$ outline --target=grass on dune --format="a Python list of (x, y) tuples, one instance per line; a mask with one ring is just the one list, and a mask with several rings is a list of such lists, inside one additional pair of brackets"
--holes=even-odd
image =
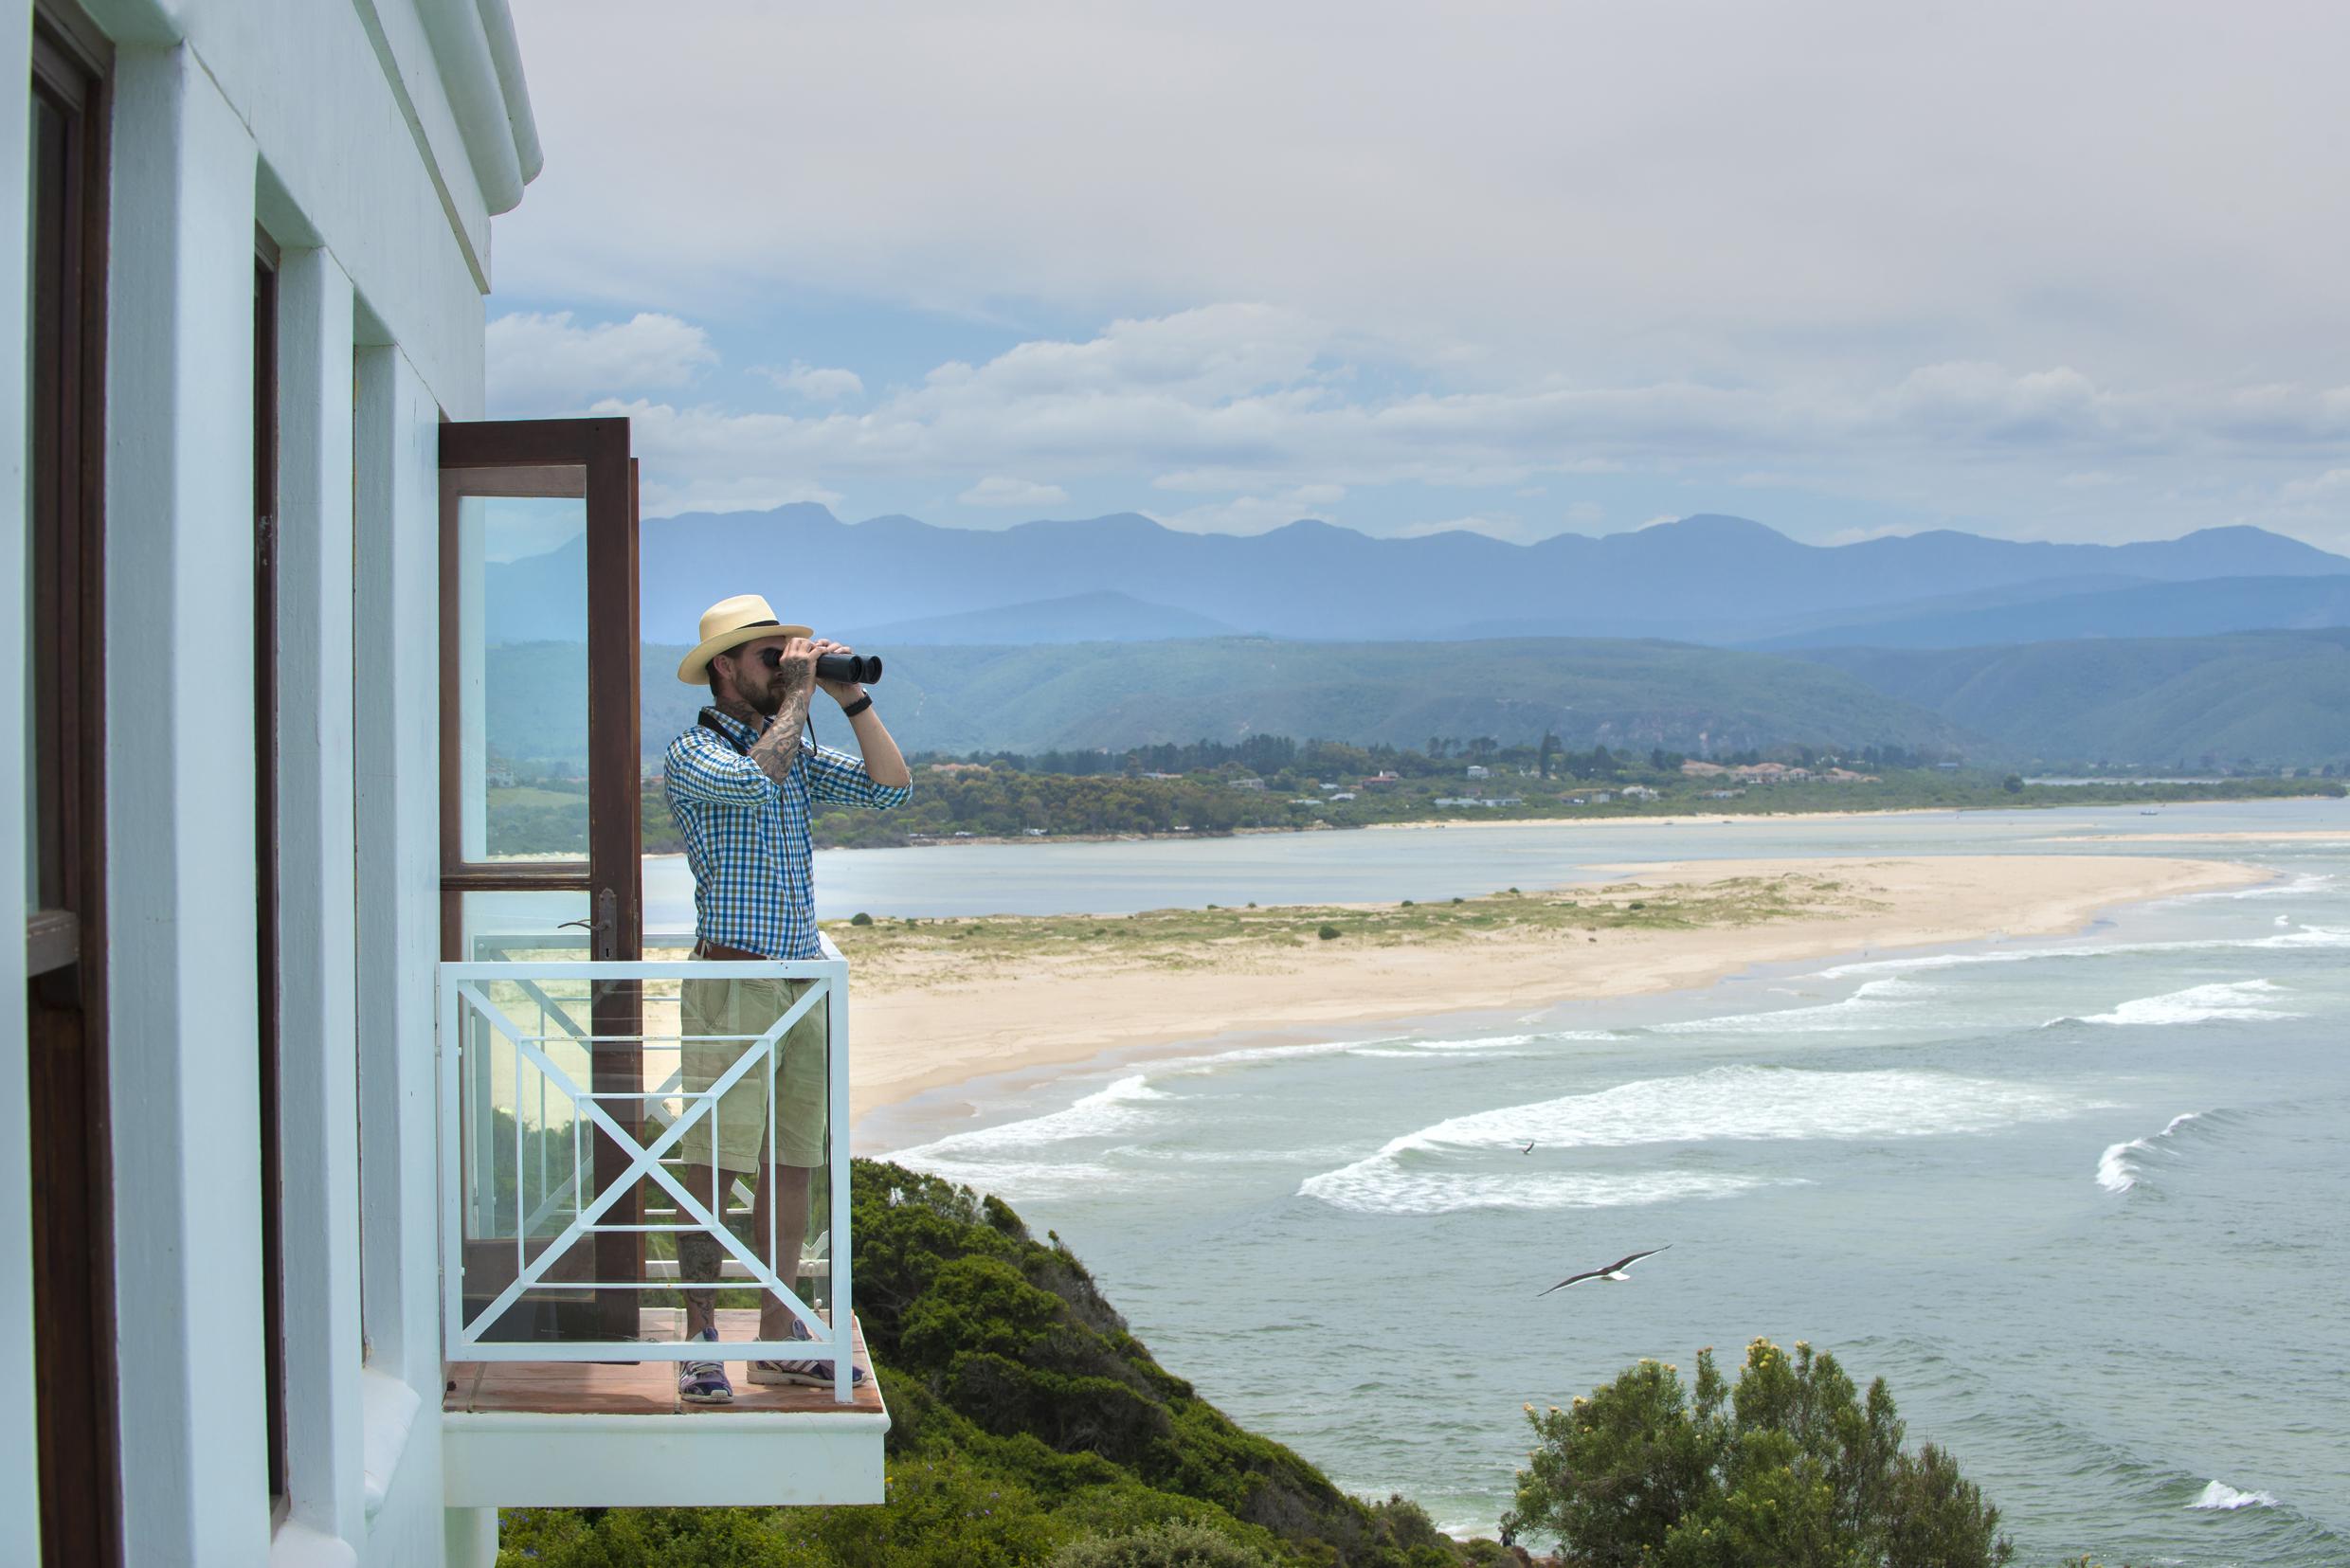
[(1066, 915), (906, 919), (875, 915), (869, 924), (831, 921), (824, 928), (851, 962), (880, 968), (990, 965), (1057, 958), (1112, 967), (1180, 969), (1221, 964), (1243, 955), (1369, 946), (1383, 947), (1550, 938), (1564, 943), (1626, 931), (1721, 928), (1881, 908), (1835, 876), (1792, 872), (1657, 887), (1628, 882), (1527, 892), (1514, 889), (1447, 900), (1380, 905), (1316, 905), (1157, 910), (1121, 916)]

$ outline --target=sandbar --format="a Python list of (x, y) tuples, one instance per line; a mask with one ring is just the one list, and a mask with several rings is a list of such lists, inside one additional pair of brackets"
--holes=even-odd
[[(1472, 900), (1467, 907), (1322, 906), (1116, 917), (1008, 917), (826, 928), (852, 964), (853, 1115), (979, 1077), (1074, 1065), (1101, 1055), (1246, 1031), (1328, 1028), (1443, 1013), (1525, 1007), (1704, 985), (1756, 964), (2076, 931), (2112, 906), (2260, 883), (2274, 874), (2253, 866), (2202, 859), (2056, 854), (1677, 862), (1625, 868), (1617, 881)], [(1351, 928), (1339, 940), (1311, 940), (1323, 917)]]

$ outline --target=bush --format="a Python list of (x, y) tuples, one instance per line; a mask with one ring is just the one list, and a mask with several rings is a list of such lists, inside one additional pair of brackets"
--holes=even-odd
[(875, 922), (870, 913), (859, 911), (851, 917), (849, 924), (855, 927), (871, 927)]
[(1834, 1359), (1799, 1343), (1794, 1358), (1760, 1339), (1751, 1345), (1734, 1391), (1720, 1376), (1709, 1349), (1699, 1354), (1693, 1386), (1685, 1389), (1674, 1367), (1645, 1361), (1564, 1411), (1527, 1412), (1539, 1443), (1519, 1480), (1506, 1532), (1555, 1538), (1576, 1561), (1595, 1568), (1990, 1568), (2010, 1561), (2013, 1547), (1998, 1532), (1998, 1515), (1945, 1453), (1929, 1445), (1913, 1454), (1902, 1451), (1904, 1428), (1881, 1379), (1862, 1397)]
[(1171, 1521), (1157, 1527), (1122, 1536), (1094, 1537), (1064, 1545), (1049, 1561), (1048, 1568), (1270, 1568), (1271, 1560), (1259, 1552), (1201, 1524)]
[(1343, 934), (1336, 926), (1325, 923), (1320, 927), (1317, 934), (1320, 939), (1326, 941), (1338, 938)]

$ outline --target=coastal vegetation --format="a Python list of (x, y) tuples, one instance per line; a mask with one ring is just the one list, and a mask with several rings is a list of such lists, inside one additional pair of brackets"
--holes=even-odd
[(765, 1509), (507, 1509), (501, 1518), (501, 1568), (1072, 1568), (1199, 1564), (1211, 1568), (1487, 1568), (1520, 1561), (1493, 1541), (1458, 1542), (1436, 1531), (1421, 1508), (1400, 1498), (1370, 1504), (1346, 1494), (1292, 1450), (1244, 1431), (1154, 1359), (1057, 1236), (1039, 1240), (1002, 1201), (889, 1162), (854, 1162), (857, 1310), (891, 1408), (886, 1503), (877, 1507)]
[(1454, 1540), (1407, 1499), (1368, 1502), (1346, 1494), (1298, 1453), (1240, 1428), (1152, 1357), (1057, 1235), (1038, 1239), (1003, 1201), (893, 1163), (855, 1161), (853, 1199), (859, 1314), (892, 1411), (884, 1505), (828, 1508), (504, 1509), (500, 1568), (1603, 1568), (1647, 1562), (1680, 1568), (1988, 1568), (2008, 1559), (1995, 1512), (1937, 1449), (1905, 1452), (1891, 1397), (1880, 1381), (1861, 1396), (1830, 1357), (1755, 1343), (1734, 1391), (1702, 1353), (1690, 1389), (1672, 1368), (1644, 1361), (1565, 1411), (1528, 1412), (1536, 1444), (1503, 1527), (1522, 1541), (1560, 1543), (1552, 1559), (1491, 1540)]
[(1559, 1541), (1572, 1562), (1596, 1568), (1995, 1568), (2013, 1559), (2012, 1545), (1998, 1533), (1998, 1515), (1946, 1452), (1931, 1445), (1907, 1451), (1894, 1400), (1880, 1378), (1863, 1395), (1834, 1359), (1799, 1341), (1793, 1355), (1761, 1339), (1750, 1344), (1734, 1388), (1718, 1369), (1710, 1347), (1698, 1353), (1694, 1379), (1685, 1386), (1675, 1366), (1646, 1360), (1567, 1409), (1526, 1410), (1535, 1442), (1503, 1533)]
[(1881, 908), (1832, 874), (1793, 871), (1665, 887), (1630, 883), (1527, 893), (1514, 889), (1440, 902), (1154, 910), (1123, 916), (1047, 915), (831, 922), (824, 928), (859, 972), (881, 983), (901, 968), (935, 971), (943, 960), (956, 969), (1028, 973), (1040, 961), (1075, 957), (1094, 967), (1169, 970), (1214, 969), (1250, 956), (1302, 949), (1341, 937), (1355, 946), (1389, 946), (1546, 937), (1580, 943), (1609, 932), (1728, 928), (1835, 912), (1858, 913)]

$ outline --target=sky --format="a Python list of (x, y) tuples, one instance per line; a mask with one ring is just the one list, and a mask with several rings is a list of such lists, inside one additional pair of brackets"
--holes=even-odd
[(650, 515), (820, 500), (849, 520), (899, 513), (967, 528), (1138, 511), (1175, 528), (1253, 533), (1310, 515), (1382, 536), (1469, 528), (1511, 540), (1617, 532), (1698, 512), (1733, 513), (1817, 544), (1949, 526), (2005, 537), (2118, 542), (2249, 523), (2350, 553), (2350, 9), (2328, 3), (1691, 3), (1095, 4), (512, 0), (547, 166), (516, 210), (495, 221), (487, 344), (493, 415), (628, 414)]

